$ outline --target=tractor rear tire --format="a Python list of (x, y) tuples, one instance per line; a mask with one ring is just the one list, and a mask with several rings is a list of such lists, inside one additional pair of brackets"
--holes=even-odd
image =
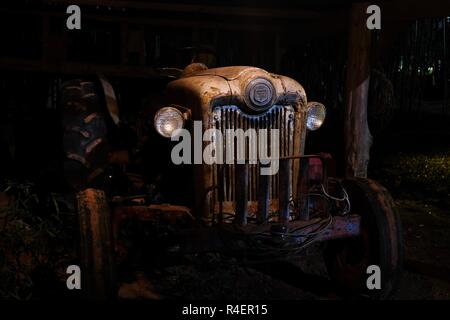
[(64, 127), (63, 146), (65, 155), (64, 166), (64, 176), (69, 185), (76, 190), (82, 190), (86, 188), (91, 188), (104, 189), (106, 184), (105, 171), (107, 165), (109, 148), (107, 138), (107, 128), (104, 105), (98, 89), (94, 82), (81, 80), (73, 80), (63, 83), (61, 93), (62, 121)]

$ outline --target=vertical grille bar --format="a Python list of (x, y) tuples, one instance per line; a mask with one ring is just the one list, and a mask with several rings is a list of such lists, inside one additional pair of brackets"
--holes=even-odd
[(259, 178), (259, 183), (258, 188), (259, 186), (258, 203), (258, 209), (257, 222), (259, 223), (263, 223), (267, 221), (268, 220), (269, 210), (269, 184), (270, 176), (266, 175), (260, 175)]
[(241, 225), (247, 224), (248, 208), (248, 164), (236, 164), (236, 175), (235, 180), (236, 184), (235, 189), (239, 196), (236, 200), (236, 213), (235, 222)]
[(284, 160), (280, 160), (279, 177), (279, 193), (280, 195), (279, 200), (279, 204), (280, 218), (281, 222), (285, 222), (289, 221), (289, 213), (290, 191), (289, 193), (290, 187), (290, 164), (291, 160), (286, 159)]

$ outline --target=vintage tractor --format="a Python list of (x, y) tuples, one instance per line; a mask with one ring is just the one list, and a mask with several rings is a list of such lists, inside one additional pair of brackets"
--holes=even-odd
[[(316, 102), (308, 102), (304, 88), (292, 79), (253, 67), (228, 67), (209, 69), (201, 64), (190, 64), (181, 74), (179, 78), (168, 83), (163, 104), (144, 112), (144, 123), (149, 124), (146, 139), (146, 156), (132, 156), (130, 152), (114, 151), (108, 143), (108, 129), (120, 123), (112, 87), (103, 77), (100, 82), (75, 80), (65, 83), (62, 88), (62, 102), (65, 131), (64, 142), (67, 157), (65, 167), (67, 179), (76, 190), (81, 233), (81, 249), (84, 287), (93, 298), (115, 297), (116, 291), (115, 268), (120, 251), (117, 236), (123, 223), (129, 219), (151, 222), (158, 227), (153, 230), (175, 230), (171, 249), (182, 253), (217, 251), (252, 260), (298, 259), (298, 254), (312, 243), (325, 241), (324, 258), (330, 278), (343, 293), (378, 298), (388, 298), (397, 286), (401, 272), (403, 248), (399, 216), (389, 193), (375, 181), (359, 178), (339, 179), (328, 175), (328, 167), (332, 160), (327, 155), (304, 155), (305, 140), (309, 131), (317, 130), (325, 120), (325, 106)], [(247, 142), (242, 148), (241, 158), (224, 161), (204, 161), (203, 156), (207, 148), (214, 149), (213, 155), (228, 155), (238, 151), (233, 139), (220, 141), (219, 134), (241, 129)], [(255, 161), (250, 150), (268, 149), (268, 160), (277, 162), (277, 169), (270, 174), (262, 174), (269, 162)], [(368, 269), (372, 265), (378, 266), (381, 273), (381, 286), (375, 289), (367, 287)], [(128, 188), (111, 188), (112, 178), (119, 171), (123, 178), (115, 181)], [(260, 133), (263, 129), (269, 138), (253, 140), (248, 132)], [(186, 161), (175, 163), (172, 156), (176, 153)], [(189, 141), (193, 142), (180, 152), (179, 144)], [(272, 131), (278, 133), (277, 144), (273, 144)], [(161, 172), (155, 178), (142, 178), (154, 172)], [(155, 197), (155, 189), (160, 190), (164, 198)]]

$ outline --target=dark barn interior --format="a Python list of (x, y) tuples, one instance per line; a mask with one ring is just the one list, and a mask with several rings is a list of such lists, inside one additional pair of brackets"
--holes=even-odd
[[(333, 169), (338, 177), (367, 177), (378, 181), (390, 191), (400, 214), (405, 249), (402, 279), (392, 299), (450, 299), (450, 13), (450, 2), (443, 0), (415, 1), (397, 0), (375, 1), (381, 9), (381, 30), (367, 30), (365, 9), (372, 3), (358, 1), (304, 0), (300, 1), (232, 0), (225, 1), (175, 0), (165, 1), (19, 0), (0, 2), (0, 156), (0, 299), (37, 300), (56, 298), (82, 299), (82, 293), (66, 290), (66, 266), (79, 264), (79, 230), (73, 188), (65, 179), (61, 89), (68, 80), (79, 79), (94, 81), (100, 74), (108, 79), (115, 91), (121, 124), (110, 136), (113, 155), (139, 159), (133, 163), (119, 163), (109, 168), (107, 174), (114, 181), (110, 194), (119, 195), (128, 183), (114, 175), (125, 166), (130, 174), (144, 173), (146, 180), (130, 187), (146, 193), (156, 202), (192, 206), (197, 186), (188, 183), (181, 170), (170, 163), (169, 143), (154, 132), (153, 117), (164, 100), (163, 93), (168, 83), (180, 77), (182, 70), (191, 63), (203, 63), (209, 68), (232, 66), (253, 66), (294, 79), (302, 85), (309, 101), (322, 102), (326, 108), (326, 119), (321, 129), (307, 134), (305, 154), (328, 154), (334, 159)], [(328, 278), (321, 259), (298, 259), (296, 263), (239, 264), (237, 259), (209, 252), (184, 256), (168, 262), (148, 253), (158, 247), (158, 241), (151, 238), (152, 226), (131, 220), (120, 234), (124, 243), (117, 253), (129, 252), (117, 270), (119, 299), (342, 299)], [(66, 7), (74, 4), (81, 8), (81, 30), (68, 30)], [(306, 256), (320, 256), (321, 245), (306, 248)], [(162, 175), (170, 178), (154, 190)], [(170, 190), (175, 196), (163, 196)], [(114, 125), (109, 119), (108, 128)]]

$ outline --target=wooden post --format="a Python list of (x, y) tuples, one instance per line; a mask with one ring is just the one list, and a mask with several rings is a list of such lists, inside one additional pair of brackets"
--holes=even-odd
[(367, 113), (368, 94), (370, 77), (370, 72), (369, 57), (371, 41), (371, 32), (366, 26), (366, 20), (368, 16), (365, 11), (369, 5), (368, 3), (354, 3), (351, 9), (351, 23), (349, 32), (346, 89), (345, 122), (344, 126), (345, 136), (345, 170), (346, 176), (366, 177), (369, 160), (369, 155), (372, 139), (368, 126)]

